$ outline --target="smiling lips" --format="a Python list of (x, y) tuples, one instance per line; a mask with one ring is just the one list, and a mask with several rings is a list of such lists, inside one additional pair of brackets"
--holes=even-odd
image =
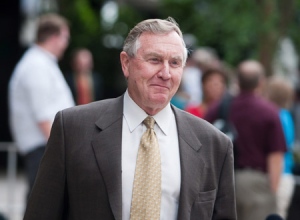
[(153, 87), (158, 91), (162, 93), (166, 93), (164, 92), (169, 91), (169, 87), (161, 85), (150, 85)]
[(170, 87), (171, 86), (166, 85), (158, 84), (150, 84), (150, 86), (157, 87), (161, 89), (168, 89), (169, 91)]

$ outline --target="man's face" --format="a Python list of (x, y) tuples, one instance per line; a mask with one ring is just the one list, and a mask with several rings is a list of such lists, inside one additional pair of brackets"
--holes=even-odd
[(155, 114), (165, 107), (178, 89), (182, 75), (184, 63), (183, 59), (184, 51), (184, 47), (181, 39), (177, 33), (173, 31), (167, 34), (160, 35), (149, 33), (144, 33), (139, 37), (140, 46), (135, 57), (129, 57), (125, 51), (121, 52), (121, 61), (124, 74), (128, 82), (128, 91), (131, 98), (146, 112), (151, 115)]
[(56, 54), (58, 58), (61, 58), (63, 55), (69, 43), (70, 34), (69, 33), (69, 29), (67, 27), (63, 27), (61, 30), (59, 35), (55, 36), (55, 45), (57, 48), (57, 54)]

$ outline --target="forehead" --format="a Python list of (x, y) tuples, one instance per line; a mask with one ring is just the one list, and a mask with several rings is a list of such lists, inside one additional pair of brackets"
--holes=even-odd
[(68, 36), (69, 34), (69, 28), (66, 26), (62, 26), (60, 29), (60, 35), (63, 35)]
[(76, 55), (75, 57), (78, 58), (78, 57), (81, 58), (90, 58), (91, 56), (90, 52), (89, 52), (85, 50), (81, 50), (83, 51), (79, 51)]
[(223, 79), (223, 75), (220, 75), (222, 74), (217, 72), (213, 72), (207, 76), (207, 79)]
[(163, 55), (182, 56), (183, 58), (184, 50), (184, 46), (181, 37), (174, 31), (171, 32), (166, 34), (155, 34), (147, 32), (142, 34), (139, 39), (139, 44), (138, 51), (137, 51), (139, 54), (156, 53)]
[(245, 62), (241, 64), (239, 69), (244, 73), (242, 74), (249, 75), (263, 75), (263, 71), (262, 67), (258, 62), (252, 61), (245, 61)]

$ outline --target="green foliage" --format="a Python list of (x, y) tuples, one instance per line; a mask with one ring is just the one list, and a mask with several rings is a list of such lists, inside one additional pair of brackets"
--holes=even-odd
[[(118, 22), (123, 22), (125, 23), (131, 28), (143, 19), (144, 19), (144, 16), (138, 11), (132, 7), (131, 7), (128, 5), (120, 5), (119, 12)], [(123, 36), (125, 36), (129, 33), (127, 33)]]
[(215, 0), (211, 1), (205, 0), (162, 0), (162, 4), (161, 13), (166, 16), (167, 15), (173, 16), (179, 23), (184, 33), (192, 33), (196, 38), (198, 43), (194, 46), (209, 46), (216, 49), (224, 60), (233, 65), (237, 64), (241, 60), (247, 58), (254, 57), (257, 53), (259, 45), (259, 37), (262, 32), (267, 32), (273, 29), (278, 20), (276, 9), (271, 13), (275, 14), (269, 22), (262, 22), (263, 16), (261, 12), (261, 4), (258, 4), (258, 1), (250, 0), (229, 0)]
[(61, 62), (61, 66), (64, 72), (70, 71), (70, 63), (72, 51), (76, 48), (81, 47), (85, 47), (91, 50), (94, 58), (94, 69), (103, 76), (106, 88), (105, 88), (107, 96), (114, 96), (119, 93), (123, 92), (124, 86), (122, 87), (124, 83), (119, 81), (123, 79), (121, 68), (120, 67), (119, 54), (121, 50), (121, 47), (117, 48), (109, 48), (104, 45), (104, 38), (108, 35), (120, 36), (125, 38), (130, 28), (134, 26), (138, 22), (143, 19), (143, 16), (135, 9), (127, 5), (119, 5), (119, 15), (117, 21), (110, 27), (104, 27), (102, 24), (102, 20), (100, 12), (102, 4), (107, 1), (93, 0), (60, 0), (60, 13), (70, 21), (71, 25), (71, 39), (70, 44), (64, 58), (63, 62)]
[[(280, 12), (283, 7), (279, 6), (290, 4), (293, 0), (215, 0), (159, 0), (159, 8), (155, 11), (142, 11), (133, 7), (128, 4), (119, 4), (119, 12), (118, 17), (114, 24), (106, 26), (102, 24), (100, 10), (105, 1), (103, 0), (60, 0), (60, 12), (71, 21), (71, 43), (66, 55), (68, 61), (70, 52), (77, 47), (87, 47), (93, 52), (95, 63), (95, 69), (103, 75), (107, 82), (109, 88), (114, 88), (117, 80), (122, 73), (120, 68), (119, 55), (121, 48), (120, 44), (116, 47), (105, 46), (105, 39), (109, 36), (113, 36), (119, 39), (124, 40), (130, 29), (137, 23), (144, 19), (155, 17), (164, 18), (171, 16), (178, 22), (184, 34), (190, 34), (194, 35), (197, 41), (194, 47), (203, 46), (208, 46), (216, 49), (220, 57), (230, 65), (234, 66), (243, 59), (252, 58), (258, 58), (265, 42), (270, 43), (271, 47), (275, 46), (276, 41), (280, 36), (279, 24), (282, 19)], [(298, 33), (300, 18), (298, 10), (298, 16), (294, 16), (292, 22), (286, 29), (289, 34), (297, 44), (298, 52), (300, 49), (300, 40)], [(296, 3), (296, 8), (300, 8), (300, 0), (294, 0)], [(272, 43), (267, 40), (272, 38)], [(69, 66), (65, 62), (65, 67)]]
[(75, 13), (78, 14), (78, 19), (80, 22), (81, 23), (78, 25), (83, 25), (84, 28), (87, 33), (90, 34), (96, 33), (99, 28), (98, 22), (99, 22), (95, 13), (90, 6), (87, 1), (81, 0), (77, 0), (74, 5), (75, 7)]
[(292, 17), (293, 21), (289, 29), (288, 30), (288, 34), (292, 39), (295, 44), (297, 52), (300, 53), (300, 39), (299, 35), (300, 29), (300, 0), (295, 0), (295, 12)]
[(88, 46), (94, 38), (99, 38), (101, 32), (101, 28), (99, 24), (99, 19), (98, 10), (92, 7), (88, 0), (63, 0), (65, 7), (62, 7), (62, 14), (70, 20), (71, 26), (71, 43), (70, 47), (77, 47)]

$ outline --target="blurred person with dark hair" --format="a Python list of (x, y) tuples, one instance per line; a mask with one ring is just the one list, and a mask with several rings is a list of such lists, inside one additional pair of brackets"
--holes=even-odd
[[(276, 195), (282, 171), (283, 155), (286, 150), (286, 145), (277, 107), (273, 104), (262, 97), (261, 90), (261, 80), (264, 80), (265, 74), (263, 66), (259, 62), (252, 60), (243, 61), (238, 67), (237, 74), (240, 92), (231, 102), (229, 110), (229, 120), (235, 128), (237, 133), (237, 137), (235, 141), (235, 177), (238, 220), (242, 220), (265, 219), (267, 215), (277, 212), (276, 201)], [(216, 104), (205, 114), (205, 119), (212, 123), (218, 118), (220, 105)]]
[(222, 70), (218, 69), (209, 69), (204, 72), (203, 72), (201, 80), (203, 93), (203, 97), (202, 101), (200, 105), (191, 105), (187, 106), (185, 110), (190, 113), (196, 116), (203, 118), (206, 112), (213, 104), (221, 99), (224, 94), (226, 90), (226, 87), (227, 79), (225, 74)]
[(101, 75), (93, 70), (93, 56), (90, 50), (86, 48), (80, 48), (75, 50), (72, 54), (71, 63), (72, 72), (66, 75), (66, 79), (69, 85), (76, 103), (77, 105), (86, 104), (103, 98), (103, 81)]
[(267, 80), (266, 89), (266, 98), (272, 102), (280, 109), (279, 114), (286, 142), (287, 151), (284, 155), (283, 172), (280, 181), (277, 193), (277, 202), (278, 214), (285, 219), (287, 216), (287, 212), (290, 204), (291, 198), (293, 194), (295, 183), (294, 177), (292, 173), (292, 169), (294, 165), (293, 154), (292, 152), (293, 150), (295, 138), (294, 123), (291, 112), (290, 111), (293, 103), (294, 95), (294, 90), (292, 85), (288, 81), (281, 77), (272, 77)]
[(16, 66), (9, 82), (9, 103), (10, 125), (13, 138), (17, 145), (19, 150), (23, 157), (29, 184), (29, 193), (33, 185), (40, 161), (44, 152), (47, 141), (50, 135), (50, 131), (55, 115), (58, 111), (75, 105), (74, 103), (71, 92), (60, 70), (57, 62), (63, 55), (69, 41), (69, 30), (68, 23), (65, 18), (55, 14), (45, 14), (40, 17), (37, 25), (36, 42), (24, 54)]

